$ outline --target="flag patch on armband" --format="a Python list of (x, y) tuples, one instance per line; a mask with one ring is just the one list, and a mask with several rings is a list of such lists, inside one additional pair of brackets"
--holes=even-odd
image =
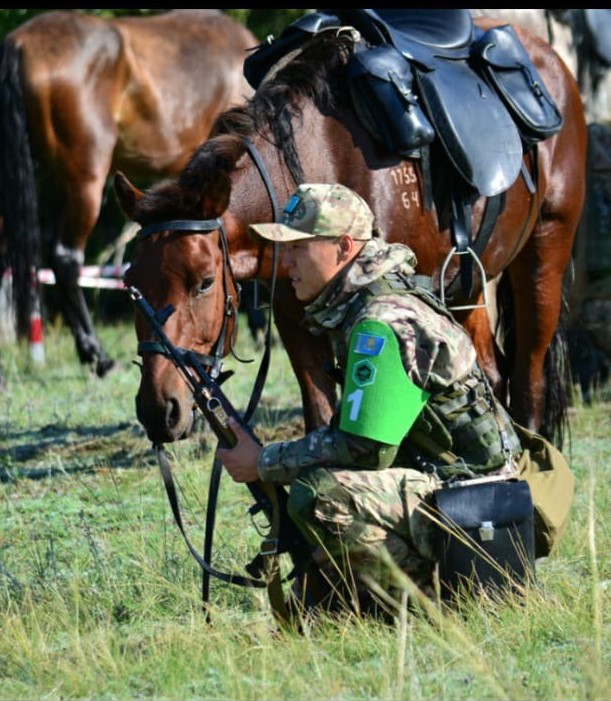
[(380, 354), (385, 344), (386, 338), (370, 334), (362, 333), (358, 333), (353, 352), (359, 354), (370, 356), (376, 356)]

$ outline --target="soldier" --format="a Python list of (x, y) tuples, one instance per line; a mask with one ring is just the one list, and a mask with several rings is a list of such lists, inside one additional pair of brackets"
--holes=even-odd
[[(333, 345), (342, 392), (337, 411), (329, 425), (318, 428), (301, 439), (274, 443), (261, 448), (233, 421), (231, 425), (239, 440), (235, 447), (217, 453), (235, 482), (278, 482), (290, 486), (288, 513), (314, 548), (314, 558), (331, 581), (334, 569), (348, 582), (374, 581), (391, 591), (394, 579), (388, 556), (423, 591), (432, 596), (436, 558), (430, 508), (431, 495), (443, 481), (498, 474), (514, 478), (522, 446), (503, 407), (498, 403), (479, 365), (469, 336), (424, 284), (429, 280), (415, 274), (416, 257), (406, 245), (385, 243), (368, 205), (358, 194), (339, 184), (302, 184), (285, 205), (282, 223), (252, 225), (253, 234), (282, 244), (282, 255), (297, 298), (307, 303), (304, 322), (313, 334), (328, 334)], [(355, 605), (367, 603), (370, 591), (357, 585)]]

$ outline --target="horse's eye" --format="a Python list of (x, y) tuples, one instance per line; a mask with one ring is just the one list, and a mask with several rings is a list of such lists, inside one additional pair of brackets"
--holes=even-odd
[(214, 286), (214, 282), (215, 282), (213, 277), (207, 277), (203, 278), (196, 292), (196, 296), (204, 295), (210, 292)]

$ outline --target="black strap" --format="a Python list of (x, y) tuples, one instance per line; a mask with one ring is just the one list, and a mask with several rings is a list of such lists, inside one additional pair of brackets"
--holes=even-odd
[(193, 557), (205, 572), (225, 582), (242, 586), (257, 588), (265, 588), (268, 584), (264, 581), (251, 579), (237, 574), (228, 574), (215, 569), (201, 556), (191, 543), (187, 535), (181, 518), (177, 494), (173, 478), (170, 464), (164, 449), (160, 444), (155, 446), (158, 463), (172, 511), (176, 522)]
[[(215, 523), (217, 499), (220, 487), (220, 481), (222, 473), (222, 464), (215, 453), (210, 477), (209, 488), (209, 496), (207, 504), (205, 527), (203, 556), (205, 561), (209, 563), (212, 561), (212, 552), (213, 538)], [(202, 569), (202, 602), (205, 615), (208, 621), (210, 617), (208, 606), (210, 593), (210, 575), (206, 569)]]
[[(270, 531), (264, 543), (276, 543), (265, 552), (263, 546), (255, 559), (261, 564), (259, 570), (264, 576), (270, 603), (275, 619), (281, 624), (290, 622), (290, 615), (285, 603), (283, 588), (283, 581), (280, 569), (280, 552), (278, 545), (280, 538), (280, 511), (276, 485), (260, 483), (271, 506), (271, 515)], [(204, 550), (204, 561), (209, 564), (212, 559), (212, 545), (215, 522), (216, 504), (222, 472), (222, 464), (215, 454), (210, 482), (208, 506), (206, 516)], [(202, 583), (202, 600), (206, 620), (210, 622), (210, 613), (208, 608), (210, 575), (218, 577), (218, 572), (208, 564), (203, 570)], [(261, 586), (259, 580), (255, 580), (257, 588)], [(241, 578), (246, 582), (254, 581), (246, 578)], [(214, 508), (210, 507), (211, 500)], [(233, 581), (230, 583), (241, 583)]]
[[(455, 182), (451, 190), (451, 210), (452, 214), (450, 224), (452, 240), (457, 253), (466, 253), (472, 242), (472, 209), (468, 195), (464, 188)], [(461, 289), (467, 298), (471, 298), (473, 287), (473, 258), (469, 255), (460, 255), (460, 277)]]
[[(269, 368), (271, 353), (272, 316), (278, 263), (278, 246), (274, 242), (273, 251), (272, 274), (270, 289), (270, 309), (266, 334), (265, 349), (247, 408), (244, 414), (244, 421), (248, 424), (260, 399)], [(276, 194), (266, 166), (254, 144), (249, 139), (243, 138), (247, 150), (258, 170), (267, 192), (271, 203), (273, 221), (277, 223), (280, 219), (280, 212)]]
[[(484, 213), (480, 225), (476, 239), (473, 245), (473, 249), (478, 256), (481, 257), (490, 239), (498, 218), (504, 207), (505, 203), (505, 192), (487, 198)], [(481, 284), (486, 284), (483, 280)]]
[[(247, 407), (243, 417), (244, 423), (249, 423), (261, 397), (269, 368), (271, 356), (272, 315), (276, 276), (278, 263), (278, 247), (274, 243), (272, 274), (270, 290), (270, 309), (266, 334), (265, 348)], [(222, 471), (222, 465), (215, 456), (209, 486), (204, 542), (204, 557), (207, 562), (211, 561), (216, 509)], [(266, 167), (258, 151), (252, 142), (245, 138), (244, 142), (248, 152), (259, 172), (271, 202), (273, 221), (279, 221), (280, 213), (275, 190)], [(202, 578), (202, 598), (204, 608), (206, 612), (209, 600), (210, 576), (214, 574), (203, 567)]]
[(429, 145), (423, 145), (420, 150), (420, 157), (422, 181), (424, 208), (425, 210), (430, 211), (433, 205), (433, 193), (432, 176), (430, 154), (430, 149)]
[[(177, 494), (169, 461), (162, 445), (155, 446), (160, 470), (175, 520), (192, 555), (207, 576), (202, 582), (202, 593), (204, 613), (208, 622), (210, 622), (210, 613), (208, 608), (210, 575), (228, 583), (253, 588), (266, 588), (274, 616), (279, 623), (290, 623), (291, 618), (285, 602), (280, 567), (278, 543), (280, 535), (280, 512), (275, 485), (260, 484), (271, 505), (272, 516), (269, 535), (263, 542), (274, 544), (264, 552), (262, 547), (260, 553), (263, 563), (262, 572), (265, 576), (264, 580), (248, 578), (241, 575), (222, 572), (211, 566), (212, 533), (214, 532), (215, 510), (208, 505), (206, 517), (206, 531), (203, 557), (201, 557), (188, 538), (181, 517)], [(222, 470), (222, 464), (215, 455), (211, 479), (211, 491), (217, 494)]]

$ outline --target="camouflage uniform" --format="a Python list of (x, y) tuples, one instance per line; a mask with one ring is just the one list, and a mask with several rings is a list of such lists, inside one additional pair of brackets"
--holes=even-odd
[[(305, 325), (314, 334), (328, 334), (332, 342), (340, 374), (347, 368), (350, 334), (356, 325), (369, 318), (389, 325), (398, 339), (403, 369), (413, 384), (429, 393), (429, 401), (399, 446), (341, 431), (337, 411), (329, 426), (322, 427), (297, 440), (269, 444), (261, 452), (258, 467), (261, 480), (290, 484), (289, 513), (311, 542), (322, 546), (337, 561), (344, 561), (347, 552), (351, 562), (361, 573), (366, 569), (388, 587), (388, 572), (378, 554), (385, 547), (395, 561), (421, 588), (430, 585), (434, 566), (433, 525), (426, 513), (432, 491), (445, 479), (456, 473), (469, 474), (499, 470), (507, 463), (511, 453), (520, 453), (519, 443), (503, 410), (497, 405), (476, 361), (475, 349), (463, 328), (426, 293), (403, 293), (415, 278), (416, 257), (408, 247), (374, 238), (367, 242), (356, 259), (306, 308)], [(413, 444), (416, 436), (424, 437), (426, 449)], [(458, 459), (450, 465), (444, 455), (454, 451)], [(503, 443), (498, 420), (505, 430)]]

